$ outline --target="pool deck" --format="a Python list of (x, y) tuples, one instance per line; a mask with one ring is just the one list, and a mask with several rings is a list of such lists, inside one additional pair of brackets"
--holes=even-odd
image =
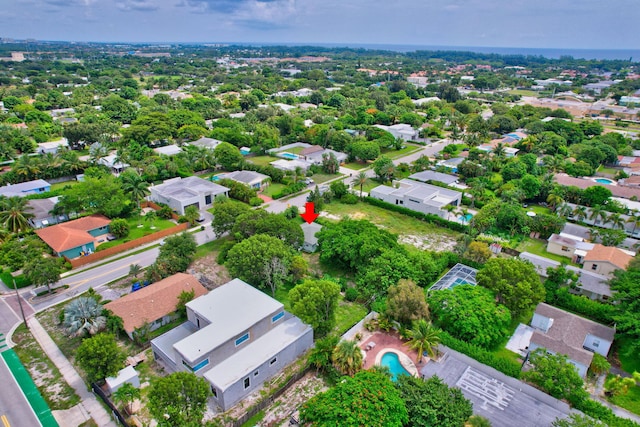
[[(366, 356), (364, 358), (364, 369), (368, 369), (379, 363), (381, 358), (384, 353), (391, 351), (399, 355), (400, 363), (413, 375), (417, 375), (418, 370), (425, 364), (425, 357), (420, 363), (416, 364), (417, 356), (417, 352), (411, 349), (398, 337), (397, 333), (391, 332), (377, 332), (361, 341), (360, 346)], [(367, 352), (365, 349), (370, 342), (375, 342), (375, 347)], [(409, 358), (411, 364), (408, 363), (403, 356)]]

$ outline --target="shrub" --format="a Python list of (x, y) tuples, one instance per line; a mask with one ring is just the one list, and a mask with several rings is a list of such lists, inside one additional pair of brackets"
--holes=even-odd
[(358, 198), (356, 195), (349, 193), (348, 194), (344, 194), (340, 199), (341, 202), (345, 204), (350, 204), (352, 205), (357, 203), (359, 199)]
[(217, 259), (217, 263), (220, 264), (224, 264), (226, 261), (227, 255), (229, 250), (234, 246), (236, 242), (226, 241), (222, 246), (218, 255)]
[(614, 318), (616, 311), (616, 307), (612, 305), (592, 300), (586, 297), (571, 294), (567, 288), (562, 288), (555, 292), (554, 299), (551, 303), (566, 310), (583, 316), (600, 323), (611, 324), (615, 323)]
[(130, 228), (128, 223), (125, 219), (119, 218), (115, 218), (117, 219), (112, 220), (109, 226), (109, 230), (115, 237), (119, 238), (123, 238), (128, 236)]
[(356, 288), (350, 287), (346, 289), (345, 294), (345, 298), (346, 300), (351, 302), (355, 301), (358, 297), (358, 292)]
[(298, 181), (300, 182), (290, 184), (283, 188), (280, 192), (273, 195), (273, 199), (278, 199), (289, 195), (301, 191), (306, 188), (306, 183), (301, 181)]
[(250, 206), (258, 206), (260, 205), (265, 202), (260, 198), (258, 197), (252, 197), (249, 201)]
[(163, 219), (172, 219), (172, 215), (173, 213), (172, 209), (168, 206), (167, 205), (163, 205), (157, 212), (158, 217), (162, 218)]
[(299, 213), (298, 207), (294, 205), (288, 207), (283, 213), (286, 218), (289, 219), (294, 219), (298, 217)]

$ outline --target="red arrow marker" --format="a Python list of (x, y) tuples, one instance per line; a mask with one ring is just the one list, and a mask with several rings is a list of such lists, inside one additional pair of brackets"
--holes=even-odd
[(307, 202), (305, 205), (305, 213), (299, 215), (309, 224), (311, 223), (320, 215), (315, 213), (315, 209), (314, 202)]

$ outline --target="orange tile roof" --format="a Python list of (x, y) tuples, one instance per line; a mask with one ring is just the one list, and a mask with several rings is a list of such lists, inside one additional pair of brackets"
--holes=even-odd
[(36, 234), (57, 253), (83, 245), (94, 241), (96, 238), (87, 232), (110, 224), (111, 220), (102, 215), (91, 215), (79, 219), (36, 230)]
[(584, 258), (584, 261), (607, 262), (621, 269), (625, 269), (633, 258), (632, 256), (615, 247), (606, 246), (599, 244), (595, 244), (593, 249), (587, 252), (587, 254)]
[(104, 307), (123, 319), (124, 330), (131, 334), (137, 328), (141, 327), (146, 322), (152, 322), (174, 312), (181, 292), (185, 291), (189, 292), (193, 290), (195, 294), (194, 298), (207, 294), (208, 290), (192, 275), (184, 273), (178, 273), (169, 277), (108, 303)]

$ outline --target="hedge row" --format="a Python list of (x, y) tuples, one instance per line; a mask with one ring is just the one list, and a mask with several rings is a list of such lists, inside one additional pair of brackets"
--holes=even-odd
[(598, 402), (591, 399), (585, 399), (577, 402), (570, 402), (574, 408), (581, 411), (592, 418), (600, 420), (610, 427), (637, 427), (639, 424), (631, 420), (619, 417), (614, 414), (612, 410)]
[(440, 335), (442, 344), (466, 355), (507, 375), (515, 378), (519, 378), (521, 373), (521, 364), (511, 359), (505, 358), (497, 355), (480, 347), (455, 338), (446, 332), (442, 331)]
[(273, 195), (273, 199), (278, 199), (298, 192), (304, 190), (307, 186), (307, 184), (303, 181), (299, 181), (299, 182), (292, 184), (288, 185), (281, 190), (280, 192), (276, 193)]
[(458, 232), (466, 232), (468, 228), (466, 225), (444, 219), (434, 214), (426, 214), (419, 212), (400, 206), (389, 203), (370, 197), (365, 197), (364, 201), (372, 205), (393, 211), (422, 220), (428, 223), (432, 223)]
[(567, 288), (562, 288), (555, 292), (555, 297), (552, 303), (557, 306), (566, 310), (583, 316), (597, 322), (607, 324), (611, 324), (615, 323), (614, 317), (617, 310), (615, 306), (597, 301), (592, 300), (586, 297), (570, 294)]

